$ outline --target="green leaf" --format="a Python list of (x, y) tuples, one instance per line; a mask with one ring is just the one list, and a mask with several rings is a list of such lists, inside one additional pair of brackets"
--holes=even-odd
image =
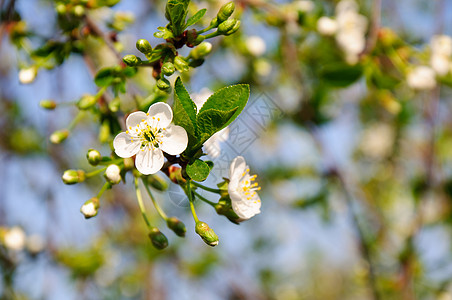
[(173, 120), (175, 124), (183, 127), (187, 132), (189, 136), (189, 141), (196, 143), (196, 131), (197, 127), (196, 120), (196, 105), (191, 99), (179, 76), (176, 80), (174, 90), (174, 103), (173, 108), (174, 114), (174, 118)]
[(186, 28), (192, 25), (193, 25), (199, 21), (205, 14), (207, 10), (205, 9), (201, 9), (194, 15), (188, 19), (186, 24), (185, 27)]
[(168, 28), (164, 27), (158, 27), (158, 29), (159, 31), (154, 33), (154, 36), (157, 38), (162, 38), (166, 40), (167, 39), (174, 38), (174, 36), (173, 34)]
[(198, 139), (201, 145), (209, 138), (214, 134), (228, 125), (234, 117), (239, 108), (236, 107), (228, 111), (223, 111), (216, 109), (210, 109), (202, 111), (197, 115)]
[(336, 87), (345, 87), (350, 85), (356, 81), (362, 76), (363, 70), (360, 65), (355, 65), (351, 66), (345, 63), (335, 63), (324, 66), (320, 73), (320, 76), (323, 81), (331, 86)]
[(185, 19), (187, 14), (187, 10), (189, 2), (189, 0), (168, 0), (166, 5), (165, 16), (170, 23), (173, 34), (177, 37), (182, 33), (184, 29)]
[(122, 71), (122, 73), (124, 76), (129, 78), (134, 76), (137, 72), (139, 70), (135, 67), (125, 67)]
[(220, 130), (228, 125), (236, 119), (246, 105), (250, 94), (250, 90), (249, 85), (243, 84), (235, 85), (223, 88), (214, 93), (204, 104), (198, 114), (198, 125), (199, 123), (199, 117), (205, 112), (209, 110), (215, 110), (229, 113), (230, 111), (234, 110), (235, 113), (217, 130)]
[(96, 85), (100, 87), (105, 87), (111, 85), (116, 76), (116, 73), (114, 69), (112, 68), (104, 68), (100, 70), (99, 70), (94, 79)]
[(210, 172), (210, 168), (208, 164), (200, 159), (196, 159), (193, 163), (187, 165), (186, 170), (187, 175), (191, 178), (196, 181), (202, 181), (206, 180)]

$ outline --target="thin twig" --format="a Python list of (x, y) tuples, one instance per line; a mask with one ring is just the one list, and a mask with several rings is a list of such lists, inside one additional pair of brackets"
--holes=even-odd
[(86, 14), (85, 19), (86, 23), (90, 30), (97, 36), (101, 38), (114, 54), (118, 60), (118, 61), (122, 62), (122, 58), (120, 54), (116, 49), (113, 43), (110, 38), (107, 37), (104, 33), (91, 18), (87, 15)]
[(372, 4), (371, 27), (370, 27), (368, 36), (364, 50), (360, 53), (360, 57), (370, 53), (375, 47), (377, 42), (378, 34), (381, 24), (381, 0), (373, 0)]

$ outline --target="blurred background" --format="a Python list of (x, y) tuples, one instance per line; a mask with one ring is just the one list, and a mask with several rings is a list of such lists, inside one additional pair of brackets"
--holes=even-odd
[[(302, 1), (238, 0), (234, 16), (242, 21), (240, 30), (233, 35), (209, 39), (214, 47), (201, 66), (183, 74), (184, 82), (193, 99), (199, 99), (229, 84), (249, 83), (252, 95), (243, 113), (230, 127), (229, 135), (221, 144), (221, 153), (211, 159), (216, 165), (205, 185), (214, 186), (228, 175), (228, 165), (236, 155), (244, 156), (261, 187), (262, 213), (237, 226), (203, 203), (197, 203), (198, 214), (221, 238), (218, 247), (210, 248), (196, 235), (185, 195), (161, 173), (169, 189), (155, 194), (164, 209), (187, 224), (186, 238), (177, 237), (166, 228), (146, 195), (145, 199), (152, 221), (168, 236), (170, 246), (163, 251), (152, 248), (136, 201), (132, 175), (127, 173), (126, 181), (103, 193), (99, 215), (86, 221), (79, 211), (84, 202), (97, 194), (104, 181), (101, 175), (76, 185), (65, 185), (60, 178), (66, 169), (96, 170), (86, 160), (87, 149), (94, 148), (109, 156), (114, 135), (110, 121), (94, 113), (80, 112), (75, 103), (84, 95), (98, 93), (93, 77), (100, 68), (118, 65), (125, 54), (141, 55), (135, 48), (136, 39), (147, 38), (153, 46), (163, 41), (152, 36), (159, 26), (166, 26), (165, 1), (122, 0), (114, 5), (88, 9), (83, 6), (97, 1), (0, 0), (0, 295), (1, 299), (414, 299), (452, 299), (452, 209), (452, 123), (451, 112), (452, 60), (452, 2), (447, 0)], [(137, 99), (157, 98), (151, 68), (139, 68), (138, 73), (126, 81), (127, 91), (109, 99), (117, 106), (114, 117), (124, 122), (124, 115), (134, 109)], [(188, 15), (207, 7), (207, 15), (195, 28), (205, 28), (224, 2), (216, 1), (191, 1)], [(62, 144), (51, 144), (48, 136), (60, 129), (69, 129), (70, 137)], [(56, 109), (44, 109), (39, 101), (50, 99), (56, 103)], [(88, 22), (95, 22), (96, 34), (86, 33)], [(204, 197), (217, 202), (213, 194), (204, 193)]]

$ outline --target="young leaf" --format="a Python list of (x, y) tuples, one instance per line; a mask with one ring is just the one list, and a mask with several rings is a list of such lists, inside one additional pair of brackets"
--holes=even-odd
[(104, 68), (99, 71), (96, 75), (94, 79), (96, 85), (100, 87), (104, 87), (108, 86), (112, 83), (116, 76), (115, 71), (111, 68), (107, 67), (109, 68)]
[(220, 89), (216, 92), (205, 102), (198, 115), (198, 123), (199, 121), (199, 117), (202, 113), (212, 109), (219, 111), (226, 112), (235, 111), (234, 115), (233, 115), (217, 130), (220, 130), (228, 125), (237, 118), (245, 106), (248, 100), (250, 93), (249, 85), (242, 84), (238, 84)]
[(174, 90), (174, 103), (173, 107), (174, 115), (174, 120), (173, 118), (175, 124), (183, 127), (187, 131), (190, 140), (195, 139), (197, 126), (196, 121), (196, 108), (195, 104), (191, 99), (179, 76), (176, 80)]
[(159, 31), (154, 33), (154, 36), (157, 38), (169, 39), (174, 37), (172, 32), (168, 29), (165, 27), (158, 27), (158, 29)]
[(186, 170), (187, 175), (192, 179), (196, 181), (202, 181), (206, 180), (210, 172), (210, 168), (208, 164), (200, 159), (196, 159), (193, 163), (187, 165)]
[(185, 23), (185, 28), (189, 27), (189, 26), (193, 25), (199, 21), (205, 14), (207, 10), (205, 9), (201, 9), (194, 15), (188, 19), (186, 25)]
[(239, 108), (236, 107), (228, 111), (223, 111), (216, 109), (209, 109), (201, 111), (197, 116), (198, 135), (198, 139), (201, 145), (209, 138), (214, 134), (220, 130), (224, 128), (231, 123)]
[(326, 83), (334, 87), (345, 87), (350, 85), (356, 81), (362, 76), (363, 70), (361, 66), (359, 65), (350, 66), (350, 65), (343, 63), (336, 63), (330, 64), (325, 66), (321, 72), (320, 76), (324, 81)]
[(189, 2), (189, 0), (168, 0), (166, 5), (165, 16), (170, 23), (174, 36), (178, 36), (182, 33), (184, 29), (185, 19), (187, 14), (187, 10)]

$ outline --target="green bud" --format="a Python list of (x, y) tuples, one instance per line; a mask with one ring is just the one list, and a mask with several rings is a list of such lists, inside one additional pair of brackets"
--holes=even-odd
[(222, 215), (228, 218), (232, 223), (239, 224), (239, 216), (233, 211), (229, 197), (229, 196), (225, 197), (220, 199), (220, 200), (214, 207), (218, 215)]
[(61, 130), (58, 130), (51, 134), (50, 139), (50, 141), (54, 144), (59, 144), (61, 143), (68, 138), (69, 134), (69, 131), (65, 129)]
[(218, 25), (219, 24), (218, 19), (216, 16), (215, 18), (211, 20), (209, 27), (214, 28), (216, 28)]
[(167, 219), (167, 225), (174, 233), (180, 237), (185, 237), (186, 229), (185, 224), (175, 217), (172, 217)]
[(167, 62), (163, 64), (161, 70), (164, 75), (168, 76), (172, 75), (175, 71), (175, 67), (171, 62)]
[(145, 177), (146, 182), (150, 185), (155, 189), (159, 191), (165, 191), (167, 190), (169, 186), (166, 180), (161, 177), (161, 176), (157, 174), (152, 174), (154, 175), (149, 175)]
[(221, 23), (229, 18), (232, 14), (234, 12), (235, 6), (234, 2), (231, 1), (223, 5), (220, 9), (217, 15), (218, 22)]
[(229, 31), (233, 29), (237, 22), (237, 20), (235, 19), (230, 19), (221, 23), (218, 27), (218, 32), (222, 33), (220, 34), (225, 34)]
[(93, 197), (85, 202), (81, 208), (80, 211), (84, 216), (86, 220), (87, 219), (94, 217), (98, 214), (99, 204), (99, 200), (97, 197)]
[(77, 104), (78, 108), (81, 110), (87, 110), (94, 106), (97, 102), (97, 98), (95, 96), (87, 94), (84, 94), (79, 100)]
[(237, 21), (232, 29), (224, 34), (225, 35), (227, 36), (232, 34), (236, 32), (240, 28), (240, 24), (241, 24), (239, 20), (237, 20)]
[(134, 55), (127, 55), (123, 57), (123, 61), (126, 65), (131, 67), (139, 65), (141, 63), (141, 59), (138, 57)]
[(100, 127), (99, 136), (99, 140), (101, 143), (105, 143), (109, 141), (110, 135), (110, 125), (108, 120), (104, 120), (101, 125)]
[(82, 170), (67, 170), (63, 173), (62, 178), (62, 180), (65, 184), (70, 185), (82, 182), (85, 180), (85, 172)]
[(58, 14), (65, 14), (67, 11), (66, 5), (61, 3), (60, 3), (56, 5), (56, 8), (55, 8)]
[(152, 52), (152, 48), (150, 44), (147, 40), (143, 39), (139, 39), (136, 43), (136, 48), (142, 53), (146, 55)]
[(39, 105), (43, 108), (49, 110), (54, 110), (56, 108), (57, 104), (55, 101), (51, 100), (42, 100)]
[(117, 112), (120, 108), (121, 103), (121, 99), (118, 97), (115, 98), (111, 101), (108, 103), (108, 108), (113, 112)]
[(178, 71), (183, 72), (185, 72), (189, 70), (189, 66), (187, 62), (181, 57), (180, 56), (176, 56), (174, 59), (174, 65)]
[(212, 48), (212, 44), (208, 42), (203, 42), (191, 51), (190, 54), (194, 59), (201, 59), (206, 56), (210, 53)]
[(85, 10), (83, 6), (81, 5), (77, 5), (73, 8), (72, 12), (75, 16), (80, 17), (81, 17), (85, 14)]
[(214, 247), (214, 246), (218, 245), (219, 241), (218, 237), (213, 230), (209, 227), (207, 223), (199, 221), (196, 224), (195, 228), (195, 232), (202, 238), (204, 242), (210, 246)]
[(168, 241), (165, 235), (163, 233), (162, 234), (158, 228), (154, 227), (155, 228), (152, 228), (150, 233), (149, 234), (149, 238), (150, 238), (152, 243), (155, 248), (161, 250), (167, 247), (168, 245)]
[(167, 79), (163, 78), (162, 78), (157, 81), (157, 87), (161, 90), (166, 91), (170, 89), (171, 87), (170, 83)]
[(196, 39), (193, 44), (195, 46), (199, 45), (199, 44), (205, 40), (205, 36), (201, 35), (198, 35)]
[(86, 156), (87, 156), (87, 159), (90, 165), (94, 166), (98, 165), (101, 160), (101, 156), (100, 152), (94, 149), (89, 149)]

